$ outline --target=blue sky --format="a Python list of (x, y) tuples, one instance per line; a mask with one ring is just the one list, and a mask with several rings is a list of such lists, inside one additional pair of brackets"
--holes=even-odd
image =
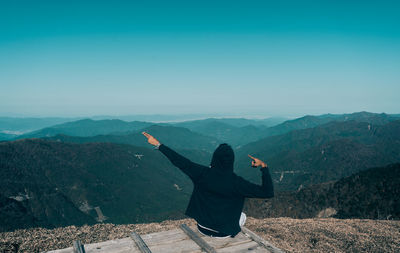
[(0, 1), (0, 116), (70, 116), (148, 114), (187, 114), (206, 113), (243, 116), (298, 116), (306, 114), (345, 113), (365, 110), (375, 112), (400, 113), (400, 1)]

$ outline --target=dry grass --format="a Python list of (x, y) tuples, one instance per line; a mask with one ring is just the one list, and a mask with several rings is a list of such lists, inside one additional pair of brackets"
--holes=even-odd
[(271, 218), (265, 219), (249, 219), (246, 226), (273, 244), (282, 249), (289, 252), (388, 252), (400, 252), (400, 221), (348, 219), (319, 218), (311, 219)]
[[(246, 226), (276, 246), (288, 252), (400, 252), (400, 221), (365, 220), (353, 219), (342, 220), (327, 218), (309, 219), (275, 218), (258, 219), (248, 218)], [(194, 219), (184, 219), (173, 221), (166, 221), (159, 223), (119, 225), (109, 224), (99, 224), (92, 226), (85, 226), (79, 227), (71, 226), (62, 228), (50, 229), (37, 228), (33, 229), (17, 230), (13, 232), (0, 233), (0, 242), (20, 244), (20, 252), (39, 252), (54, 249), (70, 247), (74, 240), (81, 240), (84, 244), (98, 242), (113, 239), (127, 237), (132, 230), (140, 234), (169, 230), (177, 227), (183, 223), (194, 225)]]

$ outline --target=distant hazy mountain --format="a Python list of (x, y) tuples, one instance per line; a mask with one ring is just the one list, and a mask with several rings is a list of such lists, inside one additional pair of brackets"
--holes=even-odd
[(4, 117), (0, 117), (0, 133), (6, 131), (10, 133), (16, 133), (20, 134), (37, 130), (47, 127), (67, 122), (74, 121), (78, 120), (78, 118), (49, 118), (51, 117), (45, 118), (30, 118)]
[(107, 134), (132, 131), (138, 130), (147, 126), (152, 125), (152, 123), (135, 121), (131, 122), (127, 122), (120, 120), (99, 120), (97, 121), (88, 119), (81, 120), (70, 122), (53, 126), (29, 133), (20, 136), (19, 138), (35, 138), (48, 137), (53, 136), (58, 134), (62, 134), (74, 136), (93, 136), (103, 134)]
[[(68, 122), (78, 121), (84, 119), (81, 117), (70, 118), (56, 117), (47, 117), (41, 118), (25, 117), (0, 117), (0, 133), (21, 135), (26, 133), (61, 124)], [(143, 115), (121, 116), (99, 116), (87, 117), (87, 119), (97, 120), (95, 121), (104, 120), (120, 120), (129, 122), (132, 121), (151, 122), (148, 124), (155, 124), (152, 122), (173, 122), (182, 121), (200, 118), (210, 117), (210, 115), (192, 114), (194, 115)], [(269, 126), (278, 124), (287, 119), (283, 118), (277, 118), (269, 118), (261, 120), (256, 120), (238, 119), (234, 118), (230, 119), (220, 119), (224, 122), (226, 121), (231, 123), (235, 126), (255, 125), (259, 124)]]
[[(157, 124), (167, 126), (169, 125), (187, 128), (198, 133), (219, 139), (219, 142), (227, 142), (235, 146), (254, 141), (264, 136), (261, 130), (264, 130), (268, 124), (275, 124), (284, 120), (281, 118), (272, 118), (261, 120), (254, 120), (234, 118), (230, 119), (210, 119), (182, 122), (183, 123)], [(113, 134), (125, 135), (154, 124), (154, 123), (133, 121), (134, 122), (127, 122), (119, 120), (97, 120), (85, 119), (57, 125), (49, 127), (36, 131), (19, 136), (18, 138), (34, 138), (49, 137), (57, 135), (79, 136), (82, 137)], [(5, 140), (12, 139), (13, 136), (5, 135), (0, 137)]]
[(235, 118), (209, 118), (201, 120), (186, 121), (178, 123), (175, 123), (175, 125), (184, 127), (195, 130), (196, 129), (202, 129), (211, 123), (221, 123), (235, 127), (255, 126), (270, 127), (281, 123), (287, 120), (287, 118), (279, 117), (274, 117), (276, 118), (257, 119)]
[[(176, 168), (157, 150), (127, 145), (103, 143), (77, 144), (63, 143), (38, 139), (27, 139), (18, 141), (0, 143), (0, 189), (1, 195), (18, 201), (21, 205), (15, 205), (15, 201), (11, 204), (16, 206), (17, 212), (6, 217), (18, 216), (25, 209), (27, 215), (34, 217), (36, 224), (49, 227), (54, 226), (78, 225), (94, 223), (98, 220), (105, 220), (114, 223), (128, 223), (158, 221), (182, 216), (192, 189), (191, 181), (180, 171)], [(0, 203), (0, 217), (3, 211), (1, 208), (11, 203)], [(1, 219), (0, 226), (5, 222)]]
[[(253, 142), (266, 137), (283, 134), (295, 130), (305, 129), (314, 127), (334, 121), (341, 122), (348, 121), (367, 122), (376, 125), (384, 124), (400, 118), (395, 115), (381, 114), (362, 112), (358, 112), (360, 113), (333, 115), (335, 114), (328, 114), (317, 116), (306, 116), (292, 120), (288, 120), (279, 124), (275, 124), (283, 121), (282, 118), (274, 119), (257, 120), (239, 119), (216, 119), (212, 118), (203, 120), (189, 121), (178, 123), (174, 125), (187, 128), (193, 131), (206, 135), (214, 137), (233, 146), (233, 147), (238, 148), (245, 144)], [(274, 126), (269, 127), (268, 120), (274, 121)]]
[(270, 118), (257, 120), (241, 118), (210, 118), (202, 120), (188, 121), (174, 124), (176, 126), (184, 127), (196, 132), (216, 138), (235, 147), (237, 147), (259, 139), (268, 135), (266, 132), (267, 128), (284, 122), (287, 118)]
[(90, 117), (90, 118), (95, 120), (114, 119), (118, 119), (126, 121), (142, 121), (155, 123), (166, 122), (180, 122), (184, 121), (202, 119), (216, 116), (216, 114), (140, 114), (136, 115), (131, 115), (109, 116), (105, 115), (101, 116), (101, 115)]
[[(160, 142), (177, 149), (193, 149), (202, 151), (211, 152), (216, 148), (220, 141), (215, 138), (201, 135), (201, 134), (193, 132), (185, 128), (180, 127), (166, 126), (152, 125), (133, 133), (108, 135), (98, 135), (90, 137), (80, 137), (64, 135), (58, 135), (47, 138), (50, 139), (65, 142), (83, 143), (96, 142), (96, 143), (100, 142), (119, 143), (145, 147), (151, 147), (146, 138), (142, 135), (142, 131), (146, 131), (156, 137)], [(199, 152), (199, 156), (201, 156), (201, 152)]]
[(273, 199), (267, 200), (249, 200), (246, 204), (245, 209), (249, 215), (259, 218), (264, 217), (279, 217), (308, 218), (330, 216), (338, 218), (389, 219), (400, 219), (400, 182), (400, 164), (398, 163), (384, 167), (372, 168), (334, 182), (319, 184), (308, 187), (296, 192), (286, 192), (278, 193)]
[(283, 123), (267, 129), (266, 136), (269, 136), (283, 134), (289, 132), (293, 130), (297, 130), (311, 128), (328, 123), (334, 121), (351, 121), (364, 122), (371, 123), (377, 125), (381, 125), (399, 119), (398, 115), (391, 115), (383, 113), (380, 114), (367, 112), (356, 112), (358, 113), (346, 114), (326, 114), (318, 116), (312, 116), (308, 115), (303, 117), (283, 122)]
[(232, 125), (219, 120), (211, 119), (198, 121), (188, 122), (184, 122), (174, 125), (177, 126), (184, 127), (207, 136), (214, 137), (222, 142), (227, 143), (231, 145), (235, 148), (239, 146), (259, 139), (264, 136), (264, 130), (268, 127), (261, 125), (256, 126), (252, 125), (249, 125), (238, 127)]
[(331, 180), (336, 180), (372, 166), (380, 166), (391, 163), (400, 162), (400, 120), (381, 125), (375, 125), (368, 123), (352, 121), (333, 122), (313, 128), (293, 131), (283, 135), (269, 137), (247, 145), (237, 150), (237, 172), (245, 177), (254, 181), (259, 181), (259, 176), (255, 171), (248, 168), (249, 160), (246, 154), (251, 154), (266, 161), (272, 169), (277, 189), (282, 190), (294, 190), (302, 186), (319, 183)]
[[(384, 124), (397, 118), (391, 115), (360, 112), (360, 113), (337, 115), (306, 116), (298, 119), (286, 121), (272, 127), (267, 127), (272, 124), (276, 124), (285, 120), (281, 118), (272, 118), (261, 120), (253, 120), (241, 118), (211, 118), (203, 120), (189, 121), (178, 123), (169, 123), (169, 125), (184, 127), (201, 134), (216, 138), (223, 142), (229, 143), (236, 148), (243, 145), (268, 136), (283, 134), (294, 130), (310, 128), (333, 121), (343, 121), (354, 120), (362, 122), (367, 122), (375, 124)], [(54, 136), (58, 134), (62, 134), (72, 136), (79, 136), (83, 137), (90, 136), (132, 132), (148, 126), (153, 125), (153, 123), (136, 121), (128, 122), (120, 120), (97, 120), (85, 119), (56, 125), (32, 132), (20, 136), (17, 138), (37, 138)], [(10, 139), (11, 136), (2, 136), (2, 139)], [(13, 134), (8, 132), (2, 132), (6, 134)], [(168, 125), (164, 123), (158, 125)]]
[(0, 133), (0, 141), (7, 140), (11, 140), (17, 137), (19, 135), (12, 134)]

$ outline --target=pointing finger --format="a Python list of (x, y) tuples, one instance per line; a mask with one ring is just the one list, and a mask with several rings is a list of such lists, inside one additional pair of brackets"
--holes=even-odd
[(248, 155), (251, 159), (255, 160), (257, 158), (255, 158), (249, 154)]
[(145, 137), (150, 138), (151, 136), (151, 135), (145, 132), (142, 132), (142, 133)]

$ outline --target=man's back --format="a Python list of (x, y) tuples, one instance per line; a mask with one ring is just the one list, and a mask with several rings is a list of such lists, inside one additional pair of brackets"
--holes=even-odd
[(272, 181), (269, 173), (268, 168), (262, 168), (262, 186), (251, 183), (236, 175), (233, 171), (233, 151), (227, 144), (222, 144), (214, 153), (210, 168), (192, 162), (164, 145), (160, 145), (159, 149), (173, 164), (179, 168), (192, 179), (194, 186), (193, 192), (187, 209), (185, 214), (195, 219), (201, 225), (228, 235), (235, 235), (240, 232), (239, 221), (244, 202), (245, 197), (250, 197), (267, 198), (273, 196), (273, 192)]
[(194, 183), (194, 188), (186, 213), (189, 216), (193, 218), (200, 224), (204, 226), (221, 232), (225, 234), (234, 235), (240, 232), (239, 221), (245, 198), (238, 193), (235, 188), (235, 184), (236, 176), (233, 172), (229, 173), (222, 173), (211, 168), (205, 168), (205, 171), (203, 175), (198, 181)]

